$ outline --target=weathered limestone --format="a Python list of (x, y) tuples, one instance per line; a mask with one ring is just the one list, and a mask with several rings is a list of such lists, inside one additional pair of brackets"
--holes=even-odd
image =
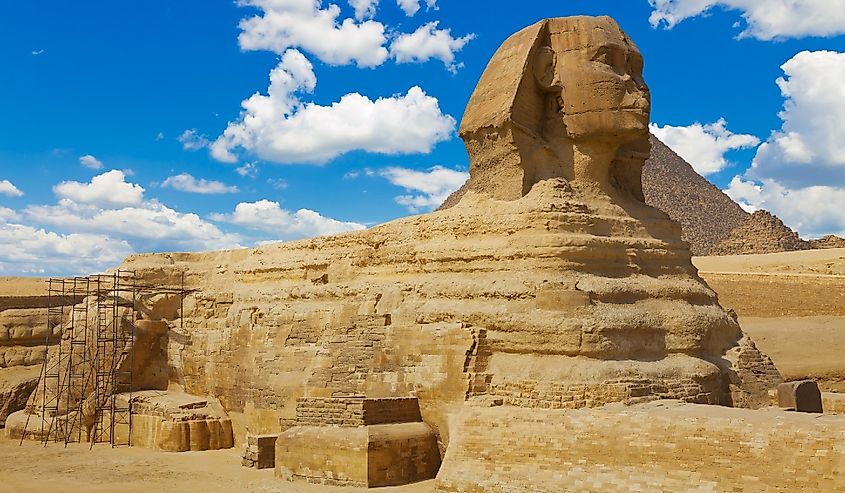
[(747, 491), (845, 491), (845, 416), (819, 416), (773, 410), (748, 410), (662, 401), (627, 407), (613, 405), (598, 409), (558, 410), (466, 406), (462, 412), (437, 481), (438, 491), (499, 493), (512, 491), (555, 492), (568, 491), (606, 493), (639, 491), (706, 492)]
[(802, 380), (782, 383), (777, 387), (778, 401), (780, 407), (789, 409), (800, 412), (815, 413), (823, 413), (822, 400), (822, 396), (817, 384), (811, 380)]
[(177, 392), (146, 391), (133, 395), (133, 404), (132, 445), (172, 452), (199, 451), (224, 449), (233, 447), (232, 425), (221, 405), (216, 399), (203, 398)]
[[(24, 408), (27, 400), (37, 386), (39, 374), (45, 354), (44, 346), (48, 330), (46, 284), (45, 280), (34, 278), (0, 278), (0, 427), (4, 427), (8, 415)], [(72, 300), (59, 297), (49, 301), (55, 306), (70, 304)], [(58, 341), (61, 328), (54, 326), (50, 334), (53, 341)]]
[(247, 435), (247, 442), (242, 459), (242, 465), (245, 467), (260, 469), (275, 468), (275, 448), (278, 435), (273, 434), (271, 435)]
[(298, 400), (296, 424), (283, 432), (276, 442), (276, 475), (286, 479), (302, 479), (313, 483), (365, 487), (395, 486), (434, 478), (440, 466), (440, 457), (436, 437), (430, 428), (421, 421), (418, 399), (306, 398)]

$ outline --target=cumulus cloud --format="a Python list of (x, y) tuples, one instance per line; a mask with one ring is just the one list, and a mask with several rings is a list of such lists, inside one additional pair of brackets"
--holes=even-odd
[(414, 33), (400, 35), (391, 43), (390, 54), (398, 63), (425, 62), (433, 58), (441, 60), (448, 69), (453, 73), (461, 66), (455, 62), (455, 53), (459, 51), (470, 41), (476, 37), (473, 33), (457, 38), (453, 38), (450, 29), (437, 29), (439, 21), (434, 21), (420, 26)]
[(845, 33), (845, 0), (648, 0), (654, 9), (649, 20), (653, 27), (662, 25), (671, 28), (686, 19), (705, 14), (716, 6), (731, 10), (739, 10), (747, 25), (739, 36), (768, 40), (779, 38), (795, 38), (807, 36), (832, 36)]
[(118, 238), (127, 241), (135, 251), (185, 251), (208, 250), (237, 247), (239, 243), (239, 236), (222, 232), (213, 224), (192, 213), (181, 213), (155, 200), (144, 200), (144, 188), (139, 185), (126, 182), (122, 171), (114, 170), (94, 177), (90, 183), (63, 182), (53, 188), (60, 200), (54, 205), (30, 205), (24, 211), (26, 218), (35, 223), (54, 226), (59, 230)]
[(211, 144), (206, 136), (198, 133), (196, 129), (187, 129), (176, 138), (183, 145), (183, 149), (193, 151), (202, 149), (207, 147)]
[(805, 237), (811, 238), (820, 237), (827, 234), (836, 234), (845, 237), (845, 188), (822, 185), (809, 186), (801, 188), (788, 188), (774, 180), (768, 179), (759, 182), (747, 181), (737, 175), (725, 192), (747, 210), (766, 209), (780, 217), (784, 222)]
[(137, 252), (185, 251), (210, 250), (239, 247), (241, 239), (239, 235), (223, 232), (214, 224), (201, 218), (197, 214), (179, 212), (154, 199), (144, 199), (144, 188), (136, 184), (126, 182), (124, 172), (113, 170), (94, 177), (89, 183), (64, 182), (53, 187), (60, 200), (52, 205), (30, 205), (19, 212), (0, 206), (0, 271), (9, 274), (38, 274), (61, 275), (92, 273), (117, 265), (126, 255)]
[[(263, 13), (240, 21), (239, 27), (242, 31), (238, 37), (241, 48), (245, 50), (269, 50), (281, 55), (291, 48), (299, 48), (312, 54), (325, 63), (332, 65), (343, 65), (354, 63), (361, 67), (372, 67), (380, 65), (387, 59), (388, 53), (384, 45), (387, 41), (384, 24), (371, 20), (359, 22), (349, 18), (339, 21), (340, 8), (333, 4), (322, 10), (320, 0), (239, 0), (240, 5), (258, 8)], [(362, 17), (366, 16), (374, 1), (359, 0), (352, 3), (358, 15), (360, 5)]]
[(356, 19), (361, 20), (367, 18), (371, 18), (375, 15), (379, 0), (349, 0), (349, 5), (353, 7)]
[(97, 170), (103, 168), (103, 163), (92, 155), (88, 154), (80, 157), (79, 161), (83, 166), (88, 168)]
[(391, 167), (381, 170), (379, 174), (393, 184), (404, 188), (409, 194), (395, 197), (396, 202), (406, 207), (410, 212), (418, 212), (422, 210), (430, 210), (439, 206), (453, 192), (463, 185), (469, 177), (469, 173), (464, 171), (451, 169), (441, 166), (435, 166), (426, 171), (420, 171), (398, 167)]
[(20, 190), (12, 183), (9, 180), (5, 179), (0, 181), (0, 194), (5, 195), (12, 197), (19, 197), (25, 194)]
[(705, 176), (709, 174), (717, 173), (727, 167), (729, 163), (725, 158), (725, 153), (732, 150), (755, 147), (760, 144), (760, 140), (753, 135), (741, 134), (735, 134), (727, 129), (727, 121), (720, 118), (717, 122), (703, 125), (697, 122), (688, 126), (677, 126), (650, 124), (650, 130), (655, 136), (688, 162), (700, 174)]
[(0, 222), (5, 221), (17, 220), (19, 218), (19, 214), (15, 210), (5, 207), (0, 206)]
[(115, 208), (104, 208), (63, 199), (55, 206), (37, 205), (26, 207), (26, 214), (28, 218), (39, 223), (87, 233), (109, 235), (127, 240), (136, 251), (190, 251), (224, 249), (238, 246), (239, 236), (222, 232), (217, 226), (202, 219), (194, 213), (181, 213), (155, 200), (147, 201), (136, 206)]
[(255, 178), (258, 174), (259, 171), (257, 163), (253, 162), (251, 163), (245, 163), (244, 165), (240, 166), (235, 169), (236, 173), (243, 177)]
[(364, 225), (353, 222), (343, 222), (323, 216), (313, 210), (303, 209), (293, 212), (281, 208), (279, 203), (264, 199), (256, 202), (245, 202), (239, 203), (232, 214), (216, 214), (211, 217), (216, 221), (226, 222), (252, 229), (272, 233), (276, 240), (287, 240), (318, 236), (365, 229)]
[(80, 234), (75, 233), (64, 235), (31, 226), (6, 222), (0, 216), (0, 272), (7, 274), (52, 275), (85, 274), (101, 272), (107, 268), (115, 265), (132, 252), (131, 246), (125, 241), (102, 235)]
[(187, 173), (183, 173), (166, 178), (161, 187), (170, 187), (177, 190), (186, 192), (204, 194), (217, 194), (236, 193), (240, 191), (237, 186), (229, 186), (219, 181), (215, 181), (203, 179), (198, 179)]
[(845, 79), (845, 53), (825, 51), (809, 52), (805, 51), (798, 54), (782, 66), (786, 75), (776, 81), (785, 99), (784, 109), (779, 114), (784, 123), (758, 150), (751, 167), (744, 175), (735, 177), (726, 192), (746, 208), (764, 208), (774, 213), (803, 235), (811, 237), (830, 233), (845, 234), (845, 128), (841, 123), (845, 118), (845, 93), (840, 82)]
[[(414, 16), (420, 9), (420, 0), (397, 0), (397, 5), (404, 11), (407, 16)], [(437, 9), (436, 0), (426, 0), (425, 2), (428, 9)]]
[(112, 170), (92, 178), (91, 183), (82, 183), (75, 181), (64, 181), (53, 187), (53, 191), (61, 198), (68, 199), (78, 203), (102, 206), (123, 206), (140, 204), (143, 199), (144, 188), (139, 185), (125, 182), (125, 172), (118, 170)]
[(297, 97), (298, 92), (312, 92), (317, 84), (311, 63), (297, 50), (288, 50), (278, 65), (270, 74), (270, 84), (267, 95), (257, 93), (242, 103), (243, 111), (238, 121), (230, 123), (224, 132), (211, 146), (213, 157), (224, 162), (236, 162), (235, 149), (240, 148), (256, 155), (263, 160), (279, 163), (310, 163), (321, 164), (348, 152), (358, 150), (386, 154), (426, 153), (431, 151), (435, 144), (451, 137), (456, 123), (452, 117), (441, 112), (438, 100), (426, 94), (418, 87), (412, 87), (407, 94), (373, 100), (356, 93), (347, 94), (330, 106), (322, 106), (312, 103), (302, 103)]
[(826, 51), (804, 51), (796, 55), (782, 66), (785, 75), (776, 81), (785, 99), (784, 109), (778, 114), (783, 121), (782, 128), (774, 132), (760, 148), (748, 173), (748, 178), (759, 179), (773, 178), (789, 187), (805, 186), (821, 184), (845, 187), (845, 127), (842, 123), (845, 119), (845, 94), (841, 81), (845, 80), (845, 53)]

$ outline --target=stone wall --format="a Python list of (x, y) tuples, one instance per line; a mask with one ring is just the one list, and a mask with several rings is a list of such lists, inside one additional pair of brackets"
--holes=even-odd
[(302, 398), (297, 401), (296, 418), (296, 425), (336, 426), (351, 427), (394, 423), (417, 422), (422, 421), (418, 400), (414, 398), (394, 398), (374, 399), (352, 398)]
[(493, 493), (509, 491), (553, 492), (566, 491), (601, 492), (656, 491), (691, 492), (757, 491), (845, 491), (845, 417), (814, 415), (773, 410), (756, 411), (662, 401), (629, 407), (615, 405), (589, 410), (542, 410), (507, 407), (467, 407), (459, 418), (437, 482), (439, 491)]

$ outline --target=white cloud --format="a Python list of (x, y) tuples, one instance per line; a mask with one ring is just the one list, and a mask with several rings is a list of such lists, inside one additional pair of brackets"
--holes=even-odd
[(845, 188), (820, 185), (791, 189), (784, 186), (776, 181), (768, 179), (757, 183), (744, 180), (737, 175), (732, 181), (729, 187), (725, 192), (747, 210), (766, 209), (779, 217), (789, 226), (799, 232), (803, 237), (814, 238), (829, 234), (845, 235)]
[(47, 224), (69, 230), (118, 237), (127, 240), (138, 252), (211, 250), (237, 247), (239, 239), (236, 235), (224, 233), (211, 223), (203, 220), (197, 215), (192, 213), (180, 213), (155, 200), (146, 201), (136, 206), (113, 208), (102, 208), (94, 205), (80, 204), (68, 199), (62, 199), (56, 206), (36, 205), (27, 207), (25, 212), (29, 219), (42, 224)]
[(740, 33), (740, 37), (753, 37), (763, 40), (770, 40), (776, 38), (795, 38), (807, 36), (832, 36), (845, 33), (845, 0), (648, 0), (654, 9), (649, 19), (653, 27), (661, 25), (671, 28), (686, 19), (706, 14), (710, 10), (716, 7), (740, 11), (747, 24), (746, 28)]
[(786, 75), (776, 81), (785, 99), (784, 108), (779, 114), (783, 122), (782, 128), (774, 132), (759, 149), (747, 177), (755, 179), (774, 179), (790, 188), (814, 185), (828, 185), (845, 187), (845, 124), (845, 93), (842, 83), (845, 78), (845, 53), (826, 51), (809, 52), (804, 50), (781, 66)]
[[(243, 50), (269, 50), (281, 55), (291, 48), (299, 48), (312, 54), (325, 63), (332, 65), (346, 65), (354, 62), (361, 67), (372, 67), (380, 65), (387, 59), (385, 28), (383, 24), (370, 20), (359, 22), (349, 18), (339, 21), (340, 8), (333, 4), (321, 10), (321, 0), (240, 0), (239, 5), (257, 7), (263, 14), (242, 20), (239, 25), (242, 31), (238, 39)], [(363, 5), (367, 1), (356, 1)]]
[(455, 53), (459, 51), (470, 41), (475, 38), (475, 34), (469, 34), (459, 38), (452, 38), (450, 29), (437, 29), (438, 21), (433, 21), (421, 26), (413, 33), (401, 35), (392, 42), (390, 49), (390, 54), (398, 63), (425, 62), (433, 58), (441, 60), (448, 69), (454, 73), (460, 65), (455, 63)]
[(412, 87), (407, 94), (373, 100), (356, 93), (347, 94), (330, 106), (322, 106), (312, 103), (301, 103), (295, 95), (301, 91), (312, 92), (317, 84), (311, 63), (298, 51), (288, 50), (270, 74), (270, 84), (267, 95), (255, 94), (241, 104), (244, 109), (239, 121), (230, 123), (225, 131), (211, 146), (213, 158), (226, 162), (237, 162), (237, 157), (233, 151), (240, 147), (264, 160), (279, 163), (312, 163), (321, 164), (345, 153), (357, 150), (386, 154), (426, 153), (431, 151), (435, 144), (451, 137), (456, 123), (453, 117), (441, 113), (438, 100), (425, 94), (419, 87)]
[(243, 177), (255, 178), (258, 174), (259, 170), (258, 169), (257, 163), (254, 162), (250, 163), (246, 163), (242, 166), (235, 168), (236, 173)]
[[(420, 9), (420, 0), (397, 0), (397, 5), (404, 11), (407, 16), (414, 16)], [(426, 0), (426, 5), (428, 9), (437, 9), (436, 0)]]
[(9, 223), (0, 218), (0, 272), (6, 274), (53, 275), (86, 274), (101, 272), (107, 268), (118, 264), (123, 258), (132, 253), (130, 245), (125, 241), (103, 235), (71, 234), (64, 235), (25, 225)]
[(842, 124), (845, 119), (845, 92), (841, 83), (845, 78), (845, 54), (827, 51), (805, 52), (798, 54), (782, 66), (786, 76), (776, 80), (785, 99), (784, 109), (779, 115), (783, 121), (782, 128), (772, 133), (767, 142), (760, 146), (751, 167), (742, 177), (736, 176), (726, 192), (747, 208), (764, 208), (779, 216), (788, 225), (803, 235), (813, 237), (831, 233), (845, 235), (845, 128)]
[(0, 194), (6, 195), (12, 197), (19, 197), (24, 195), (24, 193), (8, 180), (4, 179), (5, 180), (0, 180)]
[(343, 222), (325, 217), (314, 211), (302, 208), (294, 213), (281, 208), (278, 202), (269, 201), (265, 199), (250, 203), (244, 202), (238, 204), (232, 214), (218, 214), (212, 215), (212, 219), (223, 222), (227, 222), (252, 229), (259, 230), (273, 234), (276, 240), (287, 240), (318, 236), (365, 229), (364, 225), (352, 222)]
[(30, 205), (20, 213), (0, 206), (0, 271), (9, 274), (40, 274), (61, 275), (89, 273), (117, 265), (126, 255), (136, 252), (188, 251), (209, 250), (238, 247), (240, 242), (240, 236), (223, 232), (215, 225), (192, 213), (181, 213), (155, 200), (144, 200), (144, 189), (136, 184), (126, 182), (123, 172), (115, 170), (94, 177), (90, 183), (63, 182), (53, 188), (60, 198), (56, 205)]
[(97, 170), (103, 168), (103, 163), (92, 155), (88, 154), (80, 157), (79, 161), (83, 166), (88, 168)]
[(435, 166), (427, 171), (420, 171), (398, 167), (391, 167), (381, 170), (379, 174), (395, 185), (405, 188), (406, 191), (420, 193), (403, 195), (395, 197), (396, 202), (406, 207), (412, 212), (418, 212), (422, 210), (428, 210), (438, 207), (453, 192), (462, 186), (470, 176), (468, 172), (446, 168), (442, 166)]
[(349, 5), (352, 6), (355, 12), (355, 18), (361, 20), (367, 18), (371, 18), (375, 15), (379, 0), (349, 0)]
[(208, 147), (210, 143), (206, 136), (198, 133), (196, 129), (188, 129), (178, 136), (177, 139), (183, 145), (183, 149), (193, 151)]
[(139, 185), (125, 182), (125, 175), (123, 171), (117, 170), (112, 170), (97, 176), (93, 177), (90, 183), (82, 183), (74, 181), (63, 182), (53, 187), (53, 191), (60, 197), (79, 203), (103, 206), (114, 206), (137, 205), (143, 200), (144, 189)]
[(219, 181), (215, 181), (203, 179), (198, 179), (187, 173), (183, 173), (166, 178), (161, 187), (170, 187), (177, 190), (186, 192), (204, 194), (215, 194), (236, 193), (240, 191), (237, 186), (229, 186)]
[(732, 150), (755, 147), (760, 144), (760, 140), (753, 135), (741, 134), (735, 134), (726, 128), (727, 124), (726, 119), (720, 119), (714, 123), (703, 125), (697, 122), (688, 126), (674, 126), (666, 125), (661, 127), (656, 124), (650, 124), (650, 130), (655, 136), (688, 162), (700, 174), (705, 176), (709, 174), (717, 173), (727, 167), (729, 163), (725, 158), (725, 153)]
[(19, 214), (12, 209), (0, 206), (0, 222), (7, 221), (16, 220), (19, 218)]
[(239, 243), (239, 236), (225, 233), (213, 224), (203, 220), (197, 214), (177, 212), (156, 200), (143, 200), (144, 189), (139, 185), (125, 182), (122, 171), (114, 170), (94, 177), (90, 183), (64, 182), (54, 187), (60, 199), (56, 205), (30, 205), (24, 211), (27, 218), (35, 223), (54, 226), (59, 229), (76, 233), (103, 235), (128, 241), (135, 251), (141, 252), (210, 250), (236, 247)]
[(165, 139), (165, 136), (163, 132), (158, 132), (154, 140), (157, 142), (162, 140)]

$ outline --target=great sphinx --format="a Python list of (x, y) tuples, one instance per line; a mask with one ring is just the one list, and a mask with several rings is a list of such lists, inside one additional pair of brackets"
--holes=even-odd
[(416, 397), (422, 422), (435, 434), (442, 454), (448, 447), (456, 416), (468, 405), (478, 402), (520, 410), (592, 408), (614, 403), (627, 405), (663, 399), (715, 405), (758, 407), (768, 404), (768, 391), (780, 378), (770, 361), (744, 336), (734, 316), (719, 305), (716, 295), (697, 274), (677, 223), (642, 201), (641, 168), (648, 155), (649, 91), (642, 77), (643, 55), (610, 17), (576, 17), (543, 20), (510, 36), (493, 56), (470, 100), (459, 131), (470, 156), (470, 180), (442, 211), (400, 219), (359, 232), (239, 250), (192, 254), (153, 254), (128, 257), (120, 269), (133, 270), (146, 285), (177, 285), (183, 277), (190, 294), (172, 314), (152, 314), (169, 324), (166, 346), (171, 383), (192, 394), (215, 396), (232, 417), (236, 443), (248, 434), (271, 433), (313, 425), (324, 404), (299, 412), (313, 400)]

